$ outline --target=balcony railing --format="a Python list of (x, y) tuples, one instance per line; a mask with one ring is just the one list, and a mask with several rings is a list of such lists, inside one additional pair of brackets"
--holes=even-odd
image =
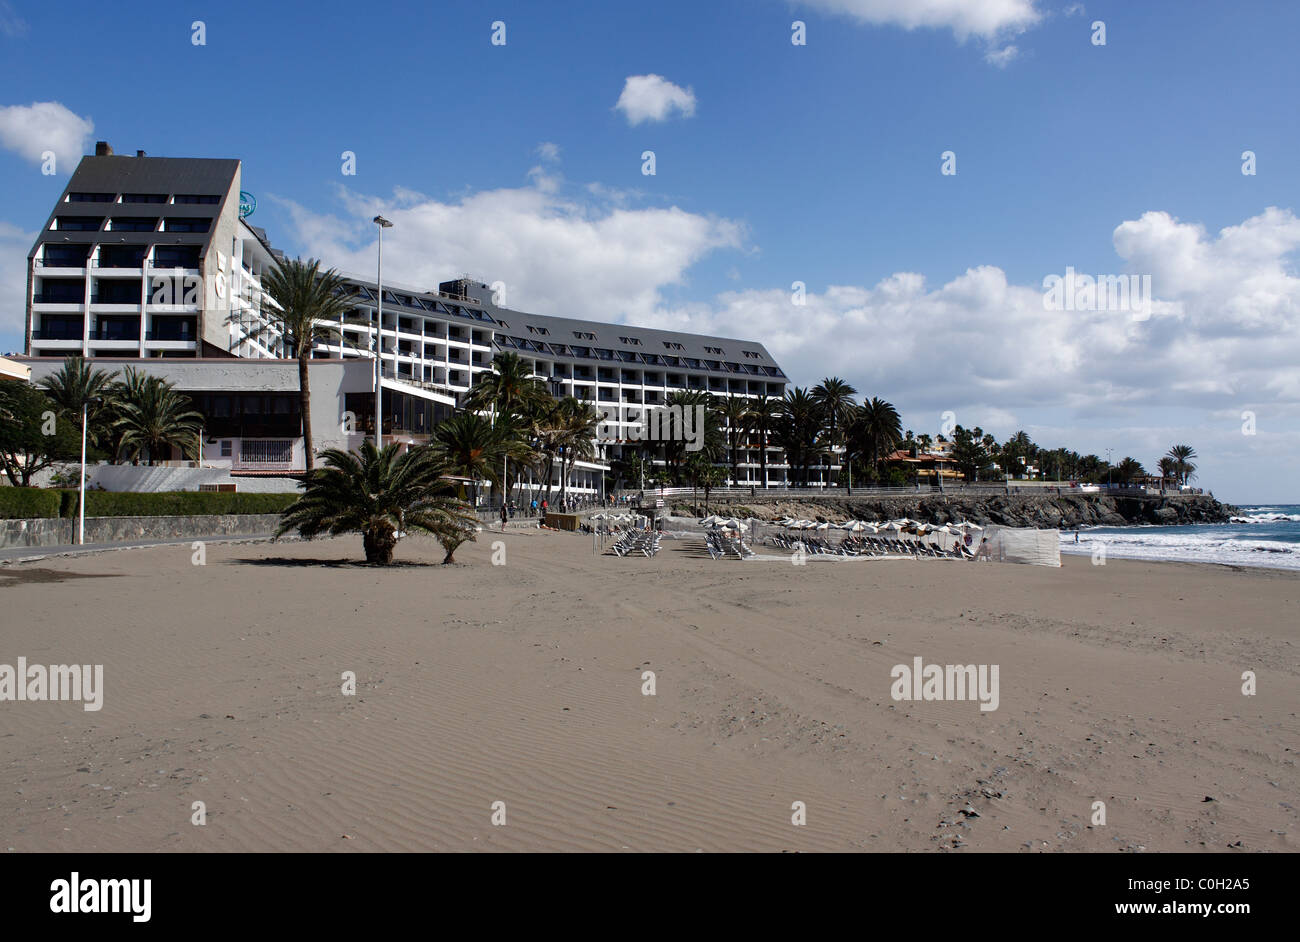
[(293, 470), (293, 451), (294, 441), (290, 439), (240, 439), (238, 457), (233, 463), (234, 468), (244, 470)]

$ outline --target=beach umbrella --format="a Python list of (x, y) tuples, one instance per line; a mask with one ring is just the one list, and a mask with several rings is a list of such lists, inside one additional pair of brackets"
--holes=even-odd
[(727, 529), (731, 529), (741, 531), (746, 531), (750, 528), (747, 525), (735, 518), (727, 518), (722, 525)]
[(890, 521), (880, 528), (880, 529), (893, 532), (897, 532), (902, 530), (902, 526), (894, 521)]

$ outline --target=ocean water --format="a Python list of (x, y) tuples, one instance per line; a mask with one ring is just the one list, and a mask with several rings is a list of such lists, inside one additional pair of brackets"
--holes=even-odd
[(1060, 533), (1062, 553), (1092, 555), (1098, 543), (1104, 542), (1107, 557), (1161, 561), (1186, 561), (1296, 570), (1300, 570), (1300, 504), (1243, 506), (1230, 523), (1179, 526), (1096, 527), (1081, 529), (1077, 546), (1073, 531)]

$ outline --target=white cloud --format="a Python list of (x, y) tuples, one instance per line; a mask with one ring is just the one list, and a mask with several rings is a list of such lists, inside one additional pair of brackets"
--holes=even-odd
[(996, 49), (990, 48), (985, 55), (985, 61), (999, 68), (1005, 68), (1018, 56), (1018, 48), (1013, 44), (1000, 49)]
[(36, 102), (29, 106), (15, 105), (0, 108), (0, 146), (13, 151), (34, 164), (42, 164), (44, 151), (52, 151), (56, 156), (56, 169), (61, 174), (70, 173), (85, 152), (85, 146), (94, 131), (93, 121), (78, 115), (58, 102)]
[(559, 160), (560, 150), (557, 144), (550, 142), (543, 142), (537, 146), (537, 152), (544, 161), (555, 162)]
[(370, 219), (380, 211), (395, 224), (384, 237), (385, 279), (427, 289), (459, 272), (473, 272), (488, 282), (505, 281), (510, 308), (611, 321), (645, 322), (662, 304), (661, 289), (684, 283), (687, 271), (710, 252), (743, 246), (744, 228), (734, 221), (687, 212), (679, 208), (629, 208), (622, 199), (606, 201), (586, 187), (582, 197), (565, 197), (562, 178), (533, 169), (530, 186), (483, 191), (446, 202), (407, 192), (387, 201), (339, 188), (344, 210), (341, 215), (320, 215), (288, 201), (277, 201), (290, 211), (303, 250), (342, 270), (364, 275), (374, 271), (376, 252)]
[(810, 5), (830, 12), (848, 15), (864, 23), (899, 27), (909, 30), (920, 28), (949, 28), (961, 42), (972, 34), (991, 41), (1001, 35), (1017, 33), (1037, 23), (1042, 18), (1033, 0), (802, 0)]
[(615, 108), (622, 111), (632, 126), (648, 121), (660, 122), (666, 120), (675, 111), (686, 117), (692, 116), (695, 112), (696, 98), (691, 88), (683, 88), (659, 75), (628, 76)]
[[(1046, 446), (1066, 445), (1100, 454), (1108, 446), (1150, 464), (1175, 440), (1188, 440), (1202, 451), (1202, 480), (1214, 486), (1230, 479), (1258, 488), (1237, 495), (1265, 499), (1275, 477), (1300, 459), (1300, 446), (1283, 432), (1300, 426), (1300, 288), (1293, 263), (1300, 248), (1300, 221), (1291, 210), (1273, 208), (1215, 233), (1162, 212), (1148, 212), (1113, 229), (1116, 273), (1151, 274), (1155, 300), (1149, 320), (1135, 320), (1131, 314), (1044, 310), (1042, 277), (1017, 285), (997, 265), (976, 266), (938, 285), (913, 272), (897, 272), (872, 285), (810, 286), (804, 306), (793, 305), (787, 279), (781, 287), (732, 290), (689, 303), (668, 302), (666, 289), (686, 283), (694, 265), (720, 250), (749, 250), (741, 224), (672, 208), (643, 208), (635, 195), (610, 196), (602, 186), (569, 186), (556, 174), (530, 186), (478, 192), (448, 202), (405, 191), (386, 201), (340, 189), (343, 211), (325, 216), (288, 203), (304, 249), (341, 269), (370, 276), (376, 259), (371, 217), (381, 211), (397, 225), (385, 235), (385, 274), (395, 282), (424, 288), (464, 271), (506, 283), (510, 308), (757, 340), (771, 350), (795, 384), (810, 385), (830, 374), (845, 377), (863, 392), (896, 402), (910, 428), (935, 433), (946, 410), (1003, 438), (1022, 426)], [(1242, 444), (1238, 430), (1243, 409), (1259, 414), (1260, 436)]]
[(1064, 8), (1063, 13), (1066, 17), (1071, 17), (1077, 15), (1084, 15), (1086, 11), (1084, 5), (1081, 3), (1076, 2), (1070, 4)]

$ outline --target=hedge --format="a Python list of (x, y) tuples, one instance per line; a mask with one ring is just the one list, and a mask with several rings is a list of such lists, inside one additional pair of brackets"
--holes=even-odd
[(61, 515), (60, 491), (28, 487), (0, 487), (0, 519), (54, 518)]
[[(293, 493), (179, 492), (148, 493), (144, 492), (111, 492), (92, 490), (87, 492), (87, 517), (125, 516), (191, 516), (245, 514), (278, 514), (299, 496)], [(9, 487), (0, 487), (0, 519), (71, 518), (77, 516), (78, 494), (76, 490)]]
[[(92, 490), (86, 493), (86, 515), (91, 517), (190, 516), (244, 514), (278, 514), (298, 498), (298, 494), (282, 493), (196, 492), (113, 492)], [(77, 511), (77, 491), (67, 491), (62, 516), (75, 516)]]

